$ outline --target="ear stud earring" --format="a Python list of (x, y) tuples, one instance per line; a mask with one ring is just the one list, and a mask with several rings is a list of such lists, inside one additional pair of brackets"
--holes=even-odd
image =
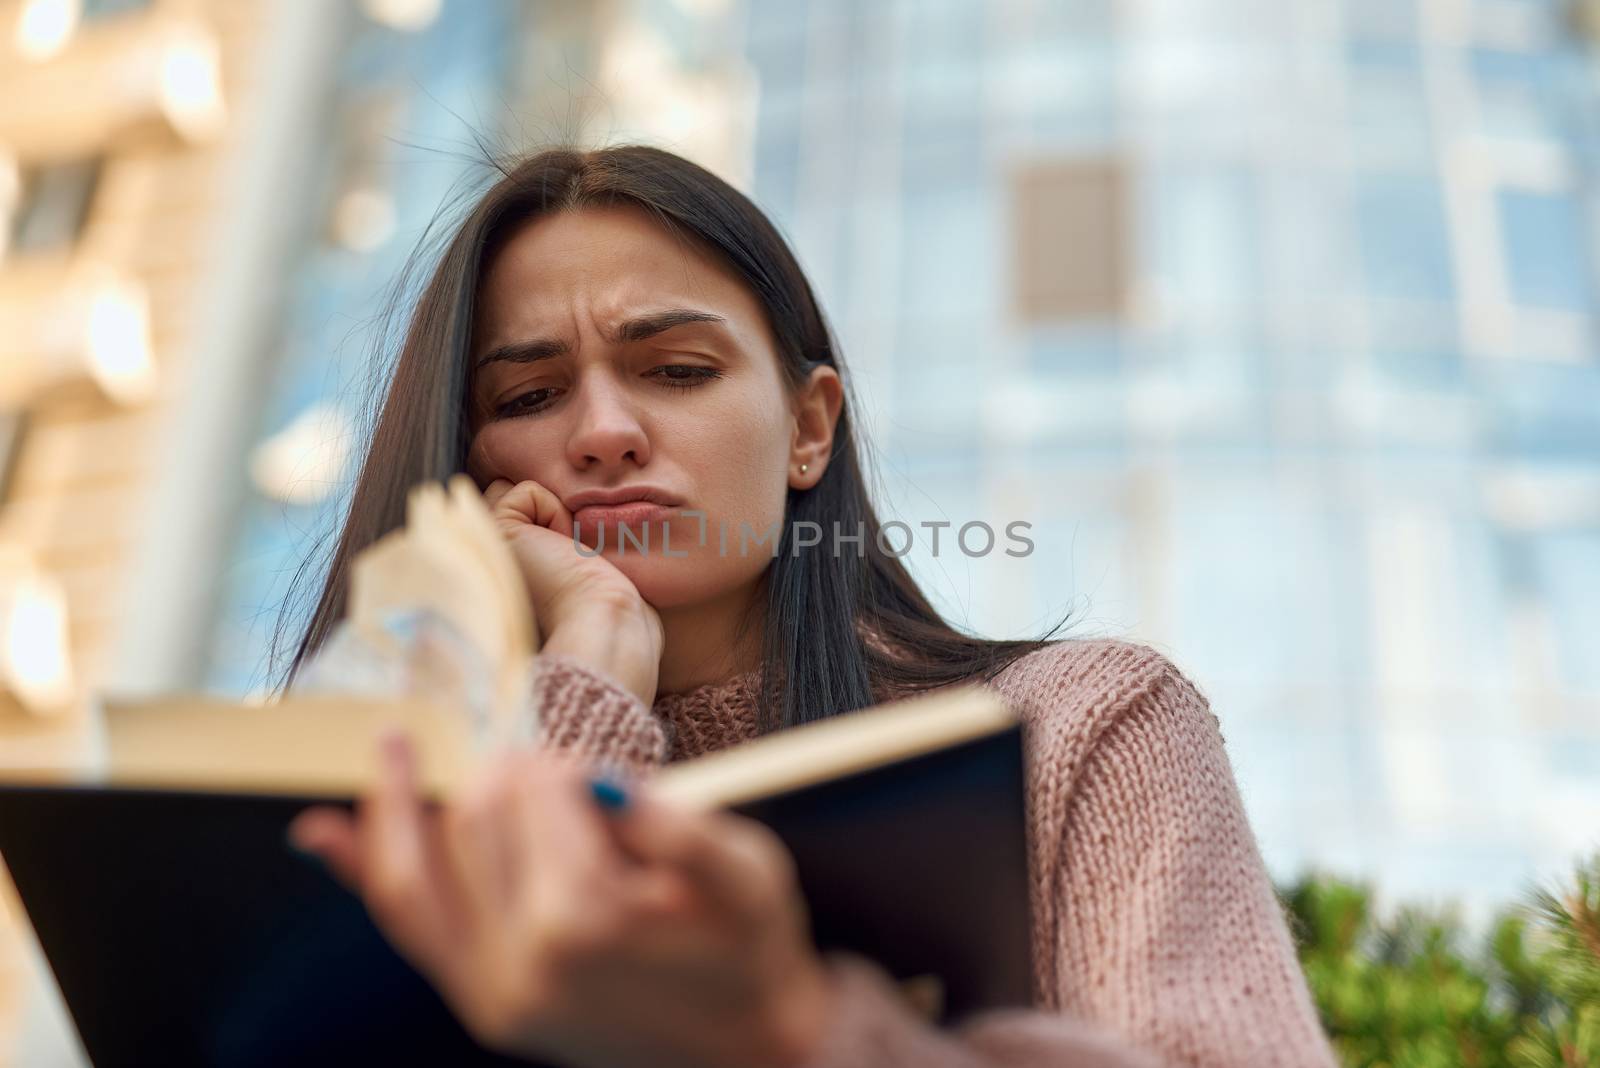
[(808, 465), (804, 463), (800, 465), (799, 471), (803, 476), (808, 470)]

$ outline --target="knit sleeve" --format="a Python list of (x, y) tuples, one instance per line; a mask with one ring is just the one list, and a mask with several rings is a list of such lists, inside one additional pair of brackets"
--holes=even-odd
[[(875, 962), (834, 953), (826, 961), (836, 994), (833, 1023), (805, 1067), (996, 1068), (1291, 1065), (1330, 1068), (1334, 1063), (1296, 960), (1291, 938), (1245, 816), (1215, 719), (1198, 691), (1158, 653), (1143, 651), (1155, 664), (1124, 699), (1100, 701), (1077, 719), (1090, 725), (1049, 738), (1030, 756), (1035, 804), (1031, 824), (1050, 831), (1035, 847), (1034, 877), (1049, 899), (1037, 903), (1036, 941), (1048, 1008), (994, 1010), (974, 1016), (953, 1030), (941, 1031), (921, 1021)], [(1048, 689), (1070, 690), (1058, 677)]]
[(533, 687), (544, 743), (599, 762), (619, 765), (635, 775), (648, 775), (665, 762), (668, 743), (663, 725), (641, 699), (608, 674), (573, 657), (549, 652), (535, 655)]

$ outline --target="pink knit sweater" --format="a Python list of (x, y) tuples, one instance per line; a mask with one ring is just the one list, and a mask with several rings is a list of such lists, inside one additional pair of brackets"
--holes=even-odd
[[(855, 954), (831, 953), (826, 961), (836, 986), (838, 1013), (808, 1068), (935, 1068), (1333, 1065), (1286, 926), (1245, 816), (1215, 718), (1197, 688), (1157, 651), (1115, 639), (1059, 641), (1013, 663), (993, 683), (1026, 723), (1030, 861), (1038, 1006), (979, 1013), (954, 1030), (938, 1030), (915, 1015), (881, 967)], [(650, 709), (613, 679), (563, 655), (540, 655), (536, 687), (550, 744), (626, 766), (643, 777), (665, 762), (697, 756), (756, 736), (754, 672), (656, 700)]]

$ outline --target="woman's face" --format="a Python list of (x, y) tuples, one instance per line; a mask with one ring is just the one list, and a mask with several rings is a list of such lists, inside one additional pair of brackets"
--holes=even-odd
[[(813, 459), (807, 418), (785, 386), (763, 308), (733, 273), (689, 240), (676, 238), (636, 207), (616, 206), (542, 215), (515, 232), (485, 267), (475, 322), (468, 470), (482, 488), (497, 478), (538, 481), (569, 506), (580, 491), (652, 488), (675, 499), (669, 519), (629, 525), (636, 538), (649, 537), (648, 553), (620, 540), (616, 519), (605, 522), (605, 554), (658, 609), (700, 603), (751, 585), (770, 563), (773, 543), (756, 544), (755, 538), (780, 528), (788, 486), (814, 485), (826, 456)], [(598, 514), (577, 512), (580, 539), (592, 549), (598, 536)], [(676, 515), (680, 508), (705, 513), (705, 545), (698, 518)], [(740, 554), (740, 523), (751, 531), (748, 552)], [(727, 550), (719, 547), (719, 524), (727, 525)]]

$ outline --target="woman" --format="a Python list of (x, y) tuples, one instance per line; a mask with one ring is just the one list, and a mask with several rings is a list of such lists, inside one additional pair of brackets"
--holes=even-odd
[[(304, 814), (292, 832), (364, 898), (380, 927), (486, 1046), (569, 1065), (887, 1066), (1328, 1064), (1332, 1063), (1205, 699), (1167, 659), (1145, 647), (1113, 640), (990, 642), (961, 635), (944, 622), (877, 536), (838, 356), (811, 288), (776, 229), (744, 196), (694, 164), (657, 149), (543, 152), (506, 171), (456, 232), (416, 307), (321, 600), (295, 660), (296, 668), (341, 614), (351, 555), (401, 523), (406, 489), (465, 469), (476, 479), (517, 557), (545, 637), (536, 680), (550, 746), (509, 756), (437, 822), (420, 818), (405, 741), (391, 741), (387, 777), (354, 820), (326, 810)], [(873, 962), (813, 949), (787, 853), (763, 827), (727, 814), (692, 815), (651, 797), (650, 769), (788, 726), (968, 679), (993, 685), (1025, 716), (1038, 1006), (985, 1014), (950, 1032), (923, 1023)], [(586, 770), (599, 760), (631, 770), (634, 783), (608, 816), (585, 790)], [(795, 533), (803, 521), (842, 535), (807, 549)]]

